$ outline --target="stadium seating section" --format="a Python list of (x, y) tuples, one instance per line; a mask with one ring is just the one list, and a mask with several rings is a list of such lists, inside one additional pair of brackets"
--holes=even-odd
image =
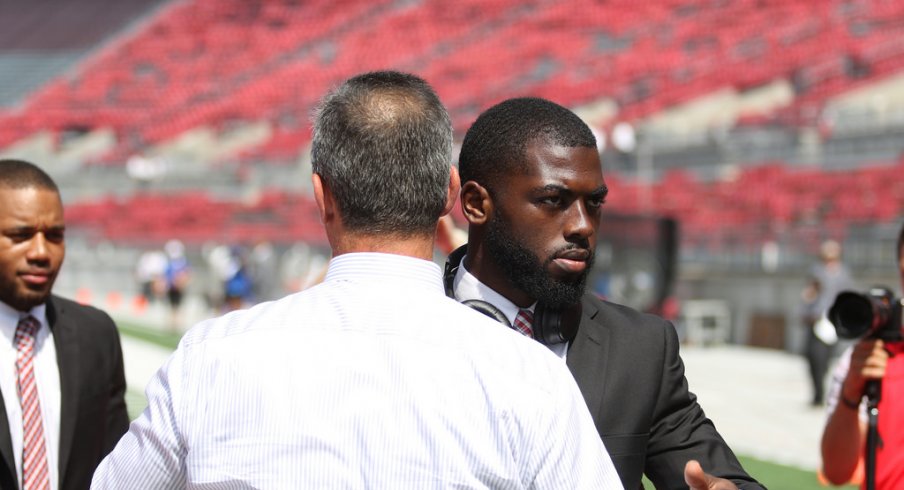
[[(459, 134), (485, 107), (513, 95), (538, 95), (574, 108), (608, 98), (616, 104), (617, 114), (608, 123), (637, 120), (726, 87), (745, 92), (777, 80), (789, 80), (795, 92), (791, 103), (755, 120), (760, 124), (811, 125), (829, 98), (904, 69), (904, 2), (849, 0), (630, 1), (556, 0), (366, 1), (189, 0), (169, 3), (124, 36), (84, 60), (77, 69), (37, 90), (18, 108), (0, 112), (0, 149), (43, 129), (61, 133), (111, 127), (117, 138), (112, 149), (88, 164), (122, 165), (129, 156), (201, 126), (224, 132), (243, 123), (267, 121), (273, 130), (267, 140), (232, 157), (245, 162), (294, 162), (310, 140), (309, 116), (318, 98), (331, 86), (355, 72), (390, 67), (418, 73), (433, 84), (449, 108)], [(849, 172), (792, 171), (779, 163), (741, 171), (734, 180), (702, 182), (682, 172), (671, 172), (649, 190), (611, 173), (613, 209), (626, 212), (659, 212), (679, 216), (687, 238), (715, 230), (761, 229), (765, 235), (806, 220), (825, 220), (829, 227), (866, 220), (889, 221), (900, 216), (904, 199), (901, 162), (889, 162)], [(72, 204), (66, 217), (117, 240), (168, 238), (177, 233), (192, 242), (211, 236), (268, 236), (277, 240), (322, 239), (311, 200), (287, 192), (265, 192), (254, 206), (215, 200), (200, 191), (173, 195), (145, 195)]]
[[(895, 222), (904, 210), (904, 161), (897, 162), (884, 162), (846, 171), (825, 171), (818, 169), (793, 170), (779, 162), (743, 169), (733, 179), (704, 182), (683, 171), (671, 171), (659, 182), (645, 188), (614, 173), (606, 174), (611, 196), (604, 211), (631, 215), (650, 214), (675, 217), (681, 223), (683, 244), (709, 247), (727, 244), (726, 237), (735, 237), (750, 244), (779, 239), (782, 232), (794, 227), (816, 225), (831, 236), (842, 239), (849, 224)], [(67, 206), (67, 221), (77, 226), (95, 230), (102, 236), (122, 242), (163, 241), (176, 235), (188, 242), (201, 243), (212, 238), (225, 239), (238, 243), (264, 238), (279, 243), (306, 242), (326, 244), (313, 200), (291, 193), (271, 191), (263, 194), (252, 204), (216, 200), (200, 191), (165, 195), (138, 195), (122, 200), (107, 199), (77, 203)]]
[(705, 248), (732, 245), (730, 237), (746, 245), (761, 244), (766, 241), (780, 240), (782, 233), (794, 228), (819, 227), (822, 233), (812, 237), (814, 249), (820, 239), (829, 236), (842, 240), (849, 225), (897, 222), (904, 209), (904, 182), (900, 177), (904, 171), (904, 159), (898, 162), (884, 162), (864, 165), (858, 169), (843, 171), (824, 171), (820, 169), (793, 169), (786, 164), (776, 162), (740, 171), (733, 179), (703, 182), (682, 171), (671, 171), (659, 182), (647, 189), (637, 184), (620, 179), (614, 173), (606, 177), (612, 196), (605, 210), (631, 214), (648, 213), (677, 217), (681, 224), (683, 245), (700, 245)]
[(215, 200), (202, 191), (167, 195), (157, 194), (139, 194), (123, 199), (108, 198), (70, 204), (66, 210), (67, 222), (78, 228), (96, 233), (100, 237), (123, 243), (162, 243), (171, 238), (178, 237), (187, 243), (198, 244), (214, 239), (236, 243), (251, 242), (265, 238), (278, 243), (288, 243), (303, 241), (318, 244), (326, 243), (313, 199), (280, 192), (269, 192), (262, 195), (251, 205)]
[(21, 109), (0, 115), (0, 148), (37, 130), (115, 128), (119, 144), (103, 161), (117, 164), (140, 148), (162, 142), (199, 125), (222, 128), (238, 121), (270, 120), (274, 127), (272, 139), (244, 155), (259, 160), (276, 160), (297, 154), (309, 138), (308, 116), (317, 98), (335, 82), (362, 70), (394, 67), (419, 73), (435, 85), (455, 117), (457, 129), (463, 129), (482, 108), (513, 94), (537, 94), (573, 107), (607, 97), (618, 103), (618, 119), (632, 121), (721, 88), (750, 89), (777, 79), (791, 79), (797, 93), (793, 103), (773, 116), (789, 121), (813, 119), (825, 98), (904, 67), (904, 2), (811, 0), (795, 2), (746, 0), (733, 2), (683, 1), (634, 2), (485, 0), (398, 2), (195, 0), (172, 3), (134, 32), (84, 61), (75, 74), (63, 77), (35, 92)]

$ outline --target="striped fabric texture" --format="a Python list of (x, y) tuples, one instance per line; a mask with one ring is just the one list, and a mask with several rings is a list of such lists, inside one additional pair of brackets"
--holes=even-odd
[(35, 318), (28, 316), (21, 319), (17, 327), (14, 341), (17, 348), (17, 356), (16, 365), (18, 380), (18, 391), (23, 420), (22, 490), (42, 490), (50, 488), (49, 471), (46, 453), (45, 438), (40, 405), (34, 371), (34, 356), (35, 336), (40, 324)]
[(513, 326), (526, 337), (533, 338), (533, 332), (532, 328), (533, 314), (529, 309), (519, 309), (518, 313), (513, 323)]

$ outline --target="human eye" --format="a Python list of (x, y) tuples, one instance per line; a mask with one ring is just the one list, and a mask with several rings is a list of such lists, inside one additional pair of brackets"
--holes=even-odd
[(587, 200), (587, 204), (589, 208), (597, 209), (601, 208), (605, 202), (605, 198), (601, 196), (592, 196)]
[(589, 194), (586, 201), (588, 207), (597, 210), (601, 208), (603, 204), (605, 204), (608, 193), (608, 189), (606, 187), (602, 187)]
[(542, 196), (537, 200), (542, 204), (552, 206), (559, 206), (563, 203), (563, 199), (560, 195), (554, 194), (556, 195), (548, 195)]
[(61, 243), (64, 241), (65, 233), (65, 229), (52, 229), (45, 232), (45, 238), (49, 241), (56, 243)]
[(8, 230), (3, 234), (7, 237), (14, 243), (19, 243), (24, 242), (30, 239), (34, 234), (33, 230), (23, 229), (11, 229), (13, 230)]

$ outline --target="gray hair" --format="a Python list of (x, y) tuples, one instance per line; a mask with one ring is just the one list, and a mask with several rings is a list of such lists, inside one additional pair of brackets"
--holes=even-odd
[(349, 231), (372, 235), (409, 236), (433, 232), (445, 206), (450, 175), (452, 144), (452, 126), (448, 113), (431, 87), (423, 80), (413, 75), (389, 71), (362, 74), (349, 79), (323, 99), (315, 115), (312, 149), (313, 170), (331, 190), (336, 199), (343, 223)]

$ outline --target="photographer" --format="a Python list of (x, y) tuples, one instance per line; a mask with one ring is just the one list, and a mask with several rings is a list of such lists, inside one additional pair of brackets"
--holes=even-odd
[[(860, 478), (858, 468), (861, 464), (866, 447), (867, 433), (867, 418), (865, 388), (869, 380), (882, 380), (878, 413), (885, 415), (878, 418), (879, 442), (876, 449), (875, 489), (901, 488), (904, 477), (904, 419), (900, 415), (904, 409), (904, 354), (904, 341), (885, 341), (873, 335), (868, 335), (844, 353), (835, 371), (827, 400), (829, 416), (822, 436), (821, 449), (823, 463), (822, 472), (830, 484), (841, 485)], [(898, 265), (902, 282), (904, 286), (904, 228), (902, 228), (897, 241)], [(901, 329), (900, 324), (890, 325), (893, 329)]]

